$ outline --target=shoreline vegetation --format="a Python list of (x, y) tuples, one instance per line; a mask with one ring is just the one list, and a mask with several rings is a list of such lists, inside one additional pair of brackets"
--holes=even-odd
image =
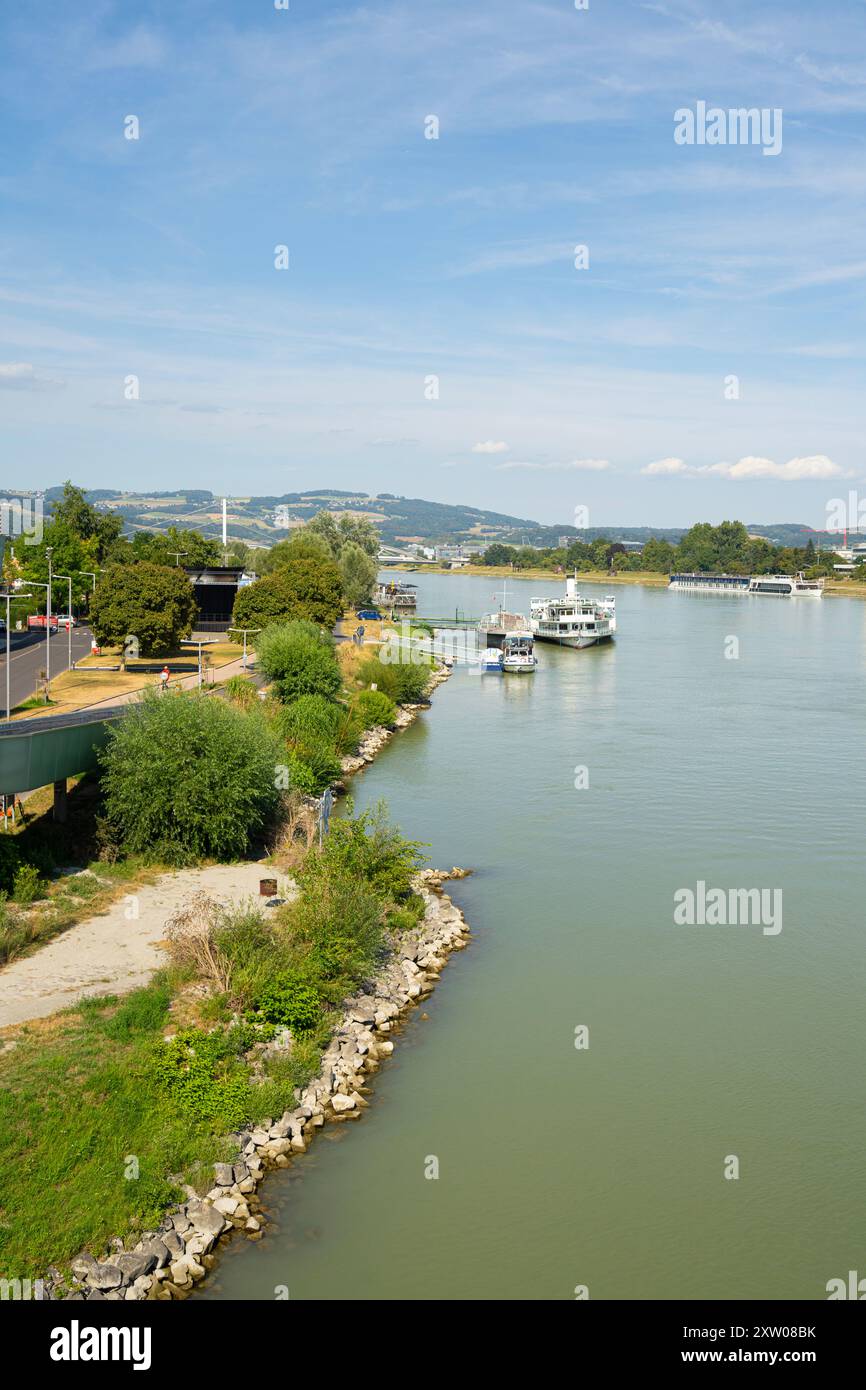
[[(320, 787), (302, 791), (269, 860), (294, 875), (300, 894), (267, 911), (254, 904), (224, 918), (211, 900), (192, 903), (186, 924), (169, 924), (169, 965), (133, 994), (83, 999), (66, 1012), (8, 1030), (0, 1055), (0, 1130), (7, 1137), (0, 1158), (3, 1263), (20, 1279), (39, 1278), (42, 1296), (54, 1298), (184, 1298), (214, 1264), (213, 1245), (236, 1229), (258, 1240), (266, 1222), (255, 1189), (268, 1169), (285, 1167), (324, 1122), (357, 1118), (364, 1107), (367, 1077), (394, 1048), (389, 1035), (405, 1011), (431, 990), (449, 953), (469, 934), (459, 910), (439, 893), (446, 875), (420, 868), (420, 847), (404, 840), (381, 811), (337, 820), (320, 850), (312, 843), (315, 823), (310, 813)], [(268, 672), (271, 694), (262, 702), (247, 678), (229, 680), (224, 715), (279, 730), (297, 786), (307, 774), (340, 792), (398, 731), (413, 722), (449, 671), (426, 661), (389, 667), (362, 647), (316, 642), (334, 666), (315, 658), (311, 664), (337, 685), (359, 717), (341, 732), (355, 750), (322, 758), (319, 696), (296, 688), (304, 664), (293, 647), (288, 665), (275, 627)], [(160, 867), (207, 860), (208, 842), (161, 846), (156, 866), (128, 840), (121, 846), (108, 831), (116, 873), (127, 863), (149, 876)], [(132, 720), (128, 746), (103, 787), (110, 820), (133, 822), (134, 812), (118, 814), (117, 795), (142, 797), (138, 772), (124, 789), (124, 767), (138, 768), (141, 737)], [(146, 697), (139, 718), (194, 712), (202, 696)], [(374, 998), (380, 1017), (356, 1016)], [(343, 999), (351, 999), (354, 1012), (340, 1013)], [(152, 842), (153, 828), (144, 827), (142, 843)], [(338, 728), (327, 714), (328, 737)], [(238, 846), (225, 841), (221, 857)]]

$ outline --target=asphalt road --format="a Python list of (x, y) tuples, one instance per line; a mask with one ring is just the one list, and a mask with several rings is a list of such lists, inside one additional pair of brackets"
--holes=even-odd
[[(12, 709), (35, 692), (39, 672), (46, 668), (46, 637), (40, 632), (33, 641), (21, 646), (12, 645), (10, 661), (10, 692)], [(68, 668), (68, 633), (63, 629), (52, 636), (50, 640), (51, 672), (52, 678)], [(72, 630), (72, 656), (74, 661), (88, 654), (90, 650), (92, 634), (89, 628), (81, 626)], [(5, 715), (6, 697), (6, 655), (5, 634), (0, 634), (0, 707)]]

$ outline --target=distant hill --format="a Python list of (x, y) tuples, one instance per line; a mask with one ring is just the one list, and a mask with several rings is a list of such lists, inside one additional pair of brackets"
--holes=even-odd
[[(293, 527), (310, 520), (320, 509), (369, 516), (386, 544), (488, 544), (496, 541), (540, 547), (556, 545), (561, 537), (579, 536), (587, 541), (602, 536), (621, 541), (644, 541), (653, 536), (679, 542), (687, 528), (610, 526), (579, 529), (567, 524), (545, 526), (533, 520), (456, 504), (446, 504), (382, 493), (377, 495), (331, 489), (229, 499), (229, 536), (255, 546), (268, 546), (285, 537)], [(140, 530), (163, 531), (172, 526), (197, 529), (207, 536), (221, 536), (221, 498), (206, 490), (182, 489), (170, 492), (138, 493), (93, 488), (86, 495), (93, 504), (122, 515), (127, 536)], [(811, 538), (817, 546), (839, 538), (794, 522), (771, 525), (748, 525), (749, 531), (781, 545), (802, 546)], [(44, 493), (47, 512), (63, 490), (54, 486)]]

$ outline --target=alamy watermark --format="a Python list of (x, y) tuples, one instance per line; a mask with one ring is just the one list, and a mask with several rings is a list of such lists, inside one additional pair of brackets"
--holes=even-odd
[(674, 141), (679, 145), (719, 146), (724, 145), (761, 145), (763, 156), (776, 156), (782, 151), (783, 137), (783, 112), (781, 108), (734, 108), (726, 110), (718, 107), (708, 107), (706, 101), (698, 100), (694, 108), (680, 108), (674, 112)]
[(25, 545), (35, 545), (41, 543), (44, 530), (44, 515), (43, 496), (34, 497), (0, 498), (0, 536), (13, 539), (23, 536)]
[(781, 932), (783, 924), (783, 895), (781, 889), (740, 888), (708, 888), (705, 881), (699, 880), (695, 888), (678, 888), (674, 893), (674, 925), (741, 926), (761, 926), (765, 936), (776, 936)]

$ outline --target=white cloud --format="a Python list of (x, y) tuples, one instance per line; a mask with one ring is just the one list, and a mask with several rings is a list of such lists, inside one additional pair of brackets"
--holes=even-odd
[(701, 466), (691, 466), (678, 458), (668, 458), (651, 463), (639, 471), (646, 476), (720, 476), (735, 481), (770, 478), (785, 481), (821, 480), (849, 476), (842, 468), (823, 455), (793, 458), (782, 465), (765, 457), (745, 456), (733, 464), (725, 462)]
[(28, 363), (0, 363), (0, 378), (7, 380), (29, 379), (33, 377), (34, 371), (32, 364)]
[(691, 471), (683, 460), (679, 458), (666, 458), (650, 463), (640, 470), (642, 474), (650, 476), (666, 476), (685, 473)]
[(508, 451), (510, 446), (505, 441), (499, 441), (487, 440), (473, 445), (471, 452), (475, 454), (490, 455), (503, 453)]
[(745, 480), (759, 478), (773, 478), (785, 481), (820, 480), (845, 476), (844, 470), (824, 455), (794, 458), (783, 464), (778, 464), (769, 459), (749, 456), (742, 458), (735, 464), (719, 463), (711, 466), (707, 471), (736, 480)]

